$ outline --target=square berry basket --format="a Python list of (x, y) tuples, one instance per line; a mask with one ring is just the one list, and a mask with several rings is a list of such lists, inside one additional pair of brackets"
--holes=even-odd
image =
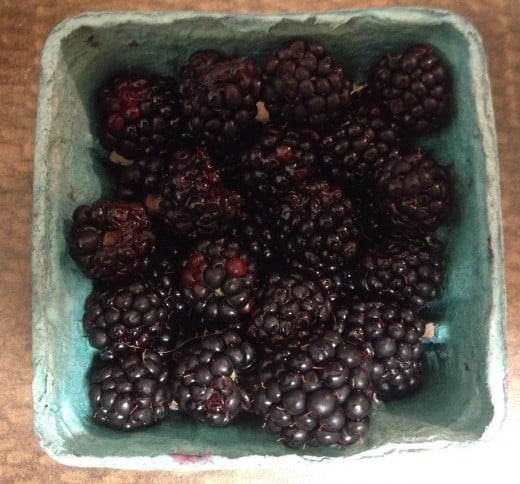
[[(33, 384), (35, 432), (47, 454), (66, 465), (156, 470), (249, 468), (256, 466), (358, 462), (369, 464), (392, 455), (455, 449), (488, 440), (499, 430), (505, 414), (505, 383), (507, 364), (505, 345), (505, 294), (498, 166), (495, 129), (486, 59), (480, 37), (468, 22), (450, 12), (415, 8), (394, 8), (274, 15), (175, 12), (131, 13), (88, 13), (65, 20), (53, 30), (44, 46), (37, 117), (34, 186), (33, 252)], [(441, 299), (430, 308), (435, 315), (435, 328), (426, 341), (427, 379), (422, 391), (406, 400), (375, 404), (367, 437), (349, 447), (291, 449), (277, 442), (275, 436), (247, 417), (221, 429), (198, 424), (175, 411), (161, 424), (131, 433), (101, 427), (90, 420), (87, 373), (94, 352), (82, 330), (83, 303), (92, 286), (68, 255), (65, 237), (74, 207), (110, 194), (112, 189), (102, 161), (105, 153), (95, 133), (96, 89), (111, 75), (130, 66), (175, 76), (183, 62), (196, 50), (217, 47), (225, 53), (248, 55), (261, 63), (279, 44), (295, 37), (319, 38), (353, 82), (361, 83), (368, 69), (383, 53), (418, 43), (429, 43), (439, 51), (451, 72), (455, 104), (452, 122), (439, 133), (422, 138), (420, 145), (452, 168), (456, 210), (445, 230), (447, 243), (445, 280)]]

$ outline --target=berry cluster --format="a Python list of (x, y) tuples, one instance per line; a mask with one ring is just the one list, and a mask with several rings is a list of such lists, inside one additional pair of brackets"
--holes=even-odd
[(93, 420), (118, 429), (135, 429), (160, 422), (174, 410), (207, 425), (229, 425), (244, 411), (252, 414), (289, 447), (354, 444), (368, 432), (373, 402), (404, 398), (419, 390), (425, 379), (423, 338), (426, 324), (423, 309), (442, 294), (443, 250), (436, 234), (451, 208), (450, 169), (418, 146), (418, 136), (440, 129), (447, 123), (451, 102), (448, 71), (431, 46), (414, 45), (404, 51), (385, 54), (366, 74), (366, 84), (354, 87), (343, 69), (321, 43), (300, 38), (282, 46), (261, 64), (246, 56), (228, 56), (214, 50), (198, 50), (181, 66), (179, 77), (121, 75), (99, 88), (99, 139), (107, 151), (107, 167), (117, 189), (112, 197), (76, 207), (69, 232), (69, 254), (94, 285), (85, 303), (83, 326), (90, 344), (97, 350), (91, 369), (90, 397)]

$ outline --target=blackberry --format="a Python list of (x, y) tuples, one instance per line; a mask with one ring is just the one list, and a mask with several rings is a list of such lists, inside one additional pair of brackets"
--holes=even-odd
[(305, 183), (291, 190), (282, 198), (273, 200), (270, 207), (270, 212), (273, 218), (272, 222), (279, 237), (281, 246), (285, 249), (285, 256), (290, 264), (298, 264), (319, 271), (335, 272), (352, 264), (358, 252), (358, 245), (360, 234), (358, 212), (352, 201), (344, 196), (340, 188), (324, 180), (320, 180), (313, 182)]
[(267, 200), (283, 194), (311, 177), (317, 170), (317, 144), (319, 137), (315, 131), (308, 129), (298, 131), (272, 124), (266, 124), (252, 147), (244, 152), (241, 159), (242, 163), (241, 169), (243, 185), (249, 197)]
[(147, 77), (116, 77), (100, 90), (101, 124), (102, 124), (100, 136), (102, 144), (108, 149), (112, 150), (129, 159), (134, 159), (139, 156), (164, 154), (174, 146), (177, 137), (181, 131), (180, 108), (178, 100), (177, 87), (175, 80), (171, 77), (149, 76)]
[(166, 361), (157, 353), (147, 350), (140, 352), (127, 350), (112, 361), (108, 362), (101, 361), (96, 357), (93, 363), (90, 380), (89, 395), (93, 419), (102, 425), (119, 429), (129, 430), (136, 429), (152, 425), (161, 421), (168, 415), (170, 399), (170, 393), (168, 385), (169, 370)]
[(215, 241), (206, 240), (199, 242), (188, 256), (184, 262), (181, 277), (182, 287), (187, 304), (194, 318), (195, 330), (201, 330), (213, 327), (224, 329), (229, 326), (240, 326), (244, 317), (250, 314), (253, 309), (257, 290), (257, 270), (256, 263), (247, 251), (242, 248), (239, 243), (222, 238)]
[(326, 332), (305, 342), (299, 342), (290, 349), (283, 349), (262, 363), (257, 371), (256, 379), (251, 379), (251, 396), (255, 413), (263, 418), (267, 428), (280, 436), (280, 440), (290, 447), (295, 448), (306, 446), (328, 446), (333, 445), (344, 446), (353, 444), (367, 433), (373, 398), (372, 366), (370, 357), (356, 346), (345, 342), (339, 333), (332, 331)]
[(274, 273), (270, 276), (265, 286), (258, 295), (256, 307), (253, 312), (247, 330), (249, 338), (260, 348), (268, 350), (282, 346), (292, 339), (302, 340), (317, 331), (324, 328), (330, 321), (332, 314), (332, 302), (327, 295), (317, 280), (302, 273), (293, 271), (285, 275)]
[(450, 102), (450, 96), (449, 75), (446, 67), (432, 47), (420, 44), (411, 46), (403, 52), (389, 53), (379, 60), (373, 68), (370, 77), (369, 85), (375, 95), (386, 107), (402, 128), (415, 135), (422, 135), (433, 131), (441, 127), (446, 123)]
[(321, 129), (338, 120), (349, 106), (351, 85), (344, 75), (341, 68), (334, 63), (323, 45), (316, 42), (298, 39), (279, 49), (276, 54), (267, 60), (264, 70), (264, 84), (262, 95), (271, 120), (279, 124), (293, 124), (299, 126), (309, 126)]
[(360, 258), (358, 272), (361, 290), (366, 296), (389, 301), (398, 301), (405, 302), (415, 307), (420, 308), (429, 302), (440, 297), (441, 286), (443, 274), (443, 261), (441, 252), (438, 248), (426, 245), (422, 247), (411, 244), (405, 245), (394, 243), (388, 245), (371, 247), (364, 252)]
[(405, 304), (376, 301), (348, 301), (344, 300), (336, 303), (334, 312), (336, 319), (335, 328), (341, 332), (346, 341), (363, 346), (373, 355), (374, 371), (373, 369), (374, 387), (376, 395), (383, 400), (402, 398), (415, 393), (422, 385), (424, 378), (423, 355), (424, 351), (422, 339), (425, 329), (425, 321), (418, 316), (416, 309)]
[(448, 168), (440, 164), (420, 151), (404, 155), (396, 153), (379, 166), (375, 176), (375, 205), (381, 216), (391, 230), (407, 237), (418, 238), (432, 234), (443, 221), (448, 211), (450, 200), (450, 180)]
[(144, 260), (154, 249), (155, 237), (151, 230), (151, 223), (144, 206), (142, 204), (108, 200), (99, 200), (90, 205), (80, 205), (74, 209), (69, 237), (69, 252), (71, 256), (87, 276), (93, 279), (110, 283), (123, 281), (135, 276)]
[(100, 351), (100, 359), (109, 360), (128, 349), (142, 350), (149, 349), (162, 353), (171, 350), (176, 339), (176, 322), (172, 320), (173, 310), (170, 299), (162, 295), (152, 284), (144, 282), (134, 282), (117, 287), (101, 290), (94, 289), (86, 300), (83, 320), (83, 326), (88, 336), (90, 344)]
[(208, 151), (203, 148), (194, 149), (185, 147), (176, 151), (168, 164), (168, 171), (159, 185), (158, 195), (147, 198), (147, 207), (153, 215), (165, 233), (177, 240), (194, 240), (215, 237), (229, 232), (241, 214), (243, 201), (239, 193), (225, 187), (218, 173), (214, 167), (212, 159)]
[(349, 193), (363, 193), (371, 182), (375, 168), (398, 147), (403, 144), (398, 127), (387, 117), (386, 112), (367, 95), (358, 94), (358, 97), (363, 98), (352, 112), (338, 125), (328, 130), (322, 138), (320, 146), (321, 158), (325, 175), (336, 183), (341, 182), (343, 188)]
[(170, 384), (173, 401), (173, 405), (197, 420), (215, 426), (225, 426), (232, 422), (239, 413), (250, 408), (250, 403), (248, 395), (241, 385), (240, 375), (254, 367), (256, 360), (254, 349), (247, 341), (243, 341), (239, 335), (233, 331), (224, 332), (205, 336), (173, 354)]
[(195, 137), (210, 146), (231, 146), (241, 142), (242, 138), (248, 135), (256, 125), (257, 106), (260, 96), (262, 82), (260, 69), (253, 60), (245, 57), (226, 57), (215, 51), (199, 51), (193, 54), (181, 68), (179, 92), (182, 102), (183, 113), (187, 120), (189, 130)]

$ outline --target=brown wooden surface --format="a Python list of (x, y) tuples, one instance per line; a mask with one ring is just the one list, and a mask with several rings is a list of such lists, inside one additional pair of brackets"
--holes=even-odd
[[(510, 461), (503, 456), (518, 448), (517, 439), (520, 435), (520, 245), (520, 215), (517, 209), (520, 201), (519, 138), (520, 115), (518, 97), (520, 93), (520, 0), (504, 0), (356, 1), (263, 0), (199, 1), (156, 1), (150, 0), (74, 1), (0, 0), (0, 320), (0, 482), (104, 482), (108, 483), (139, 482), (279, 482), (311, 480), (329, 481), (337, 476), (324, 476), (321, 472), (304, 476), (298, 475), (298, 469), (261, 469), (237, 472), (173, 473), (149, 473), (112, 470), (70, 468), (56, 463), (42, 451), (33, 433), (32, 421), (31, 368), (31, 267), (32, 179), (35, 119), (40, 57), (44, 41), (52, 28), (64, 18), (81, 12), (97, 10), (173, 10), (252, 11), (273, 12), (282, 10), (293, 11), (418, 5), (452, 10), (468, 18), (482, 35), (489, 63), (497, 128), (500, 160), (508, 310), (509, 393), (508, 416), (501, 434), (488, 445), (485, 460), (465, 456), (461, 465), (470, 465), (472, 469), (487, 468), (498, 458), (500, 463), (509, 462), (515, 474), (515, 457)], [(443, 465), (439, 462), (425, 473), (430, 476)], [(345, 474), (339, 482), (349, 481)]]

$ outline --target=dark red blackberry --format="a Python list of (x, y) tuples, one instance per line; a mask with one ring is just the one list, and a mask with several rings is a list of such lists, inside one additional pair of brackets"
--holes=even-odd
[(215, 241), (202, 241), (198, 243), (184, 261), (181, 277), (181, 282), (185, 298), (193, 318), (194, 330), (202, 330), (212, 327), (224, 329), (231, 326), (240, 326), (244, 317), (250, 314), (253, 309), (257, 290), (257, 265), (248, 252), (241, 247), (239, 243), (223, 239), (219, 239)]
[(281, 346), (294, 339), (302, 340), (312, 334), (324, 328), (330, 322), (332, 314), (332, 301), (328, 297), (324, 289), (317, 280), (305, 274), (293, 271), (287, 274), (274, 273), (269, 278), (265, 286), (258, 295), (256, 308), (253, 312), (247, 331), (249, 338), (260, 348), (271, 350)]
[(151, 77), (118, 77), (110, 81), (100, 92), (101, 120), (102, 124), (100, 137), (103, 145), (108, 149), (113, 150), (126, 158), (133, 159), (140, 156), (162, 154), (169, 151), (175, 143), (180, 131), (180, 108), (178, 100), (177, 87), (174, 79), (167, 77)]
[(398, 127), (387, 116), (386, 112), (382, 109), (366, 94), (358, 94), (359, 99), (354, 110), (340, 124), (329, 129), (322, 138), (320, 148), (324, 174), (335, 183), (340, 183), (347, 193), (358, 192), (363, 193), (367, 186), (371, 184), (375, 168), (398, 147), (403, 144)]
[(106, 200), (99, 200), (90, 205), (80, 205), (74, 211), (69, 240), (69, 252), (72, 257), (87, 276), (93, 279), (110, 283), (126, 280), (134, 276), (140, 268), (145, 258), (150, 255), (154, 247), (155, 237), (151, 230), (150, 220), (143, 205), (136, 203)]
[(272, 222), (281, 242), (281, 246), (284, 250), (287, 261), (292, 265), (298, 264), (322, 272), (335, 272), (346, 266), (350, 266), (358, 252), (358, 245), (360, 234), (357, 208), (353, 204), (351, 200), (345, 197), (340, 188), (324, 180), (314, 182), (304, 183), (288, 192), (283, 198), (273, 200), (270, 206), (270, 212), (273, 218)]
[(187, 120), (190, 132), (198, 139), (211, 146), (227, 146), (239, 144), (244, 136), (247, 137), (256, 124), (257, 106), (260, 96), (262, 82), (260, 69), (253, 60), (245, 57), (226, 57), (215, 51), (200, 51), (193, 54), (181, 68), (179, 91), (182, 103), (183, 113)]
[(172, 349), (176, 341), (178, 332), (176, 327), (179, 323), (174, 320), (174, 309), (171, 304), (171, 300), (160, 293), (151, 283), (143, 282), (134, 282), (117, 287), (101, 290), (94, 289), (86, 300), (83, 321), (83, 326), (88, 336), (90, 344), (100, 352), (100, 359), (109, 360), (129, 349), (139, 350), (150, 349), (162, 354)]
[(94, 361), (90, 379), (89, 397), (92, 409), (92, 416), (94, 420), (103, 425), (110, 427), (127, 430), (136, 429), (152, 425), (161, 421), (168, 415), (170, 399), (170, 393), (168, 385), (168, 365), (159, 354), (148, 350), (141, 352), (127, 350), (111, 362), (102, 362), (96, 357)]
[(374, 387), (376, 395), (383, 400), (388, 400), (406, 397), (418, 391), (421, 387), (424, 379), (423, 344), (422, 339), (425, 329), (425, 321), (418, 316), (416, 309), (409, 306), (397, 303), (387, 303), (379, 301), (339, 301), (335, 306), (336, 328), (340, 330), (345, 340), (363, 346), (373, 355), (374, 370), (373, 371)]
[(396, 121), (410, 133), (419, 135), (434, 131), (445, 124), (450, 106), (450, 94), (449, 77), (447, 69), (432, 47), (424, 45), (413, 45), (403, 52), (389, 53), (379, 60), (373, 68), (370, 77), (369, 85), (375, 96), (383, 102)]
[(436, 230), (446, 217), (450, 201), (450, 180), (448, 168), (440, 164), (420, 151), (404, 155), (395, 153), (379, 166), (375, 178), (375, 204), (380, 215), (389, 229), (407, 237), (418, 238), (430, 235)]
[(256, 380), (252, 380), (251, 396), (255, 413), (263, 418), (267, 428), (280, 436), (280, 440), (288, 446), (295, 448), (306, 446), (328, 446), (333, 445), (344, 446), (353, 444), (367, 433), (373, 398), (372, 366), (370, 357), (357, 347), (344, 341), (338, 332), (328, 331), (323, 334), (313, 338), (306, 342), (299, 342), (290, 349), (283, 349), (261, 364), (257, 372)]
[(232, 422), (239, 413), (250, 408), (249, 397), (242, 387), (240, 380), (240, 373), (249, 371), (256, 364), (256, 356), (253, 348), (247, 341), (243, 341), (237, 333), (232, 331), (227, 331), (222, 333), (205, 336), (174, 353), (170, 382), (173, 404), (182, 411), (201, 422), (217, 426), (225, 426)]
[(273, 124), (267, 124), (259, 134), (253, 146), (244, 152), (241, 159), (242, 163), (241, 169), (242, 183), (250, 197), (270, 200), (274, 196), (280, 196), (302, 183), (316, 173), (318, 167), (317, 144), (319, 137), (315, 131), (308, 129), (297, 131)]
[(349, 105), (351, 85), (344, 75), (341, 68), (334, 63), (322, 44), (305, 40), (295, 40), (283, 47), (273, 56), (266, 61), (264, 72), (264, 84), (262, 95), (271, 120), (276, 123), (281, 124), (287, 123), (302, 126), (311, 126), (318, 129), (326, 127), (339, 119)]
[(159, 186), (159, 191), (157, 195), (148, 197), (146, 206), (154, 216), (157, 223), (170, 238), (194, 240), (215, 237), (229, 232), (241, 214), (242, 198), (239, 193), (227, 188), (223, 184), (208, 152), (202, 148), (194, 149), (186, 147), (175, 151), (168, 164), (168, 172)]
[(421, 307), (440, 296), (443, 273), (443, 258), (439, 249), (432, 246), (419, 247), (411, 244), (405, 245), (392, 243), (386, 246), (375, 246), (368, 249), (361, 255), (358, 270), (360, 287), (366, 296), (387, 301), (401, 301), (417, 307)]

